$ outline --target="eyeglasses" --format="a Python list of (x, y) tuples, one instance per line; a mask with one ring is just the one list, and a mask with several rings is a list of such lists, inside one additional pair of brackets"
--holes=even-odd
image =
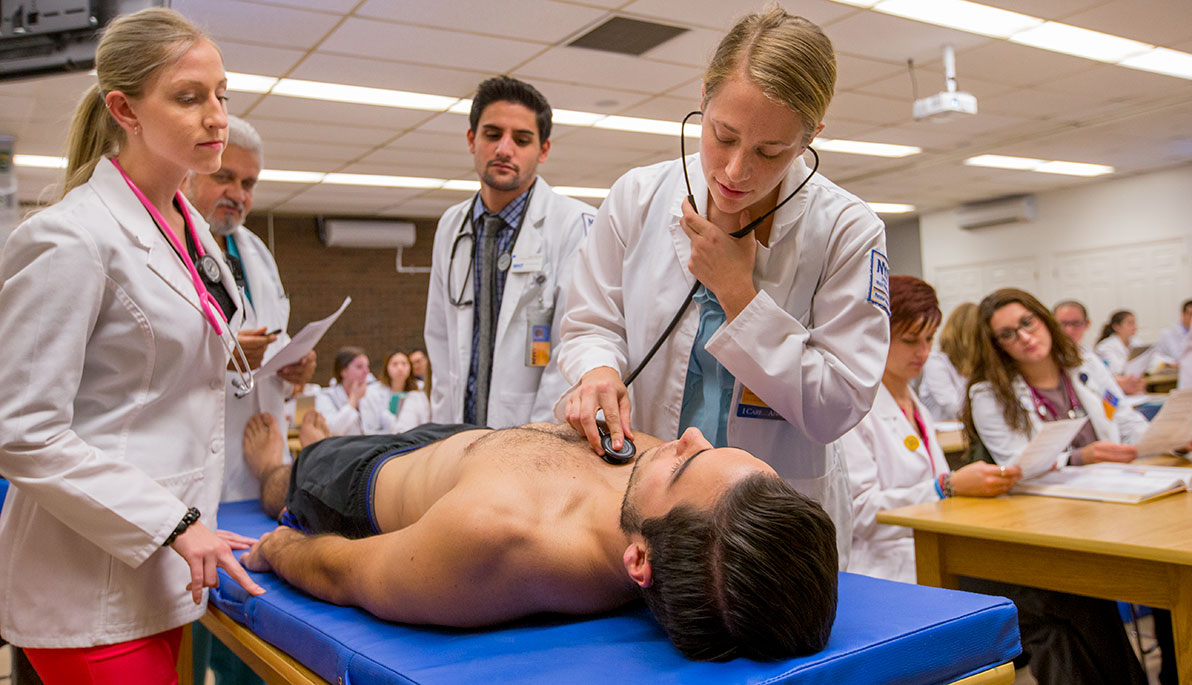
[(1066, 329), (1074, 329), (1086, 326), (1090, 322), (1082, 320), (1057, 320), (1060, 327)]
[(1020, 320), (1017, 326), (1010, 328), (1005, 328), (995, 332), (994, 337), (1000, 343), (1004, 345), (1010, 344), (1018, 339), (1020, 332), (1032, 333), (1036, 331), (1040, 323), (1039, 318), (1032, 314), (1026, 314)]

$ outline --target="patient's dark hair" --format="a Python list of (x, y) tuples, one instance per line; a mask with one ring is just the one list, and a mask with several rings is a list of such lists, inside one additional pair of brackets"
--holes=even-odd
[(836, 614), (838, 559), (834, 524), (820, 505), (795, 491), (787, 482), (773, 475), (756, 474), (735, 485), (711, 510), (705, 511), (678, 505), (664, 516), (640, 521), (623, 521), (624, 526), (641, 532), (648, 546), (653, 583), (643, 590), (645, 601), (676, 647), (690, 659), (723, 661), (738, 657), (773, 661), (819, 651), (826, 646)]

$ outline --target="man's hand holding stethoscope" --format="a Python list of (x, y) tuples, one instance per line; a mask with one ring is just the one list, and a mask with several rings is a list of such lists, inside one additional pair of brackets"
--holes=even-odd
[(729, 229), (719, 226), (699, 214), (685, 199), (680, 226), (691, 241), (691, 255), (688, 265), (690, 272), (716, 297), (730, 322), (753, 300), (757, 293), (753, 283), (753, 272), (757, 249), (756, 239), (751, 233), (741, 238), (733, 238), (729, 231), (746, 227), (750, 219), (747, 211), (742, 211), (739, 217), (739, 226)]
[(604, 453), (599, 430), (597, 426), (597, 410), (603, 410), (614, 450), (622, 449), (625, 439), (633, 440), (633, 434), (630, 428), (630, 402), (627, 389), (617, 371), (611, 367), (603, 366), (588, 371), (582, 378), (578, 386), (568, 399), (565, 411), (566, 422), (586, 437), (593, 450), (598, 454)]

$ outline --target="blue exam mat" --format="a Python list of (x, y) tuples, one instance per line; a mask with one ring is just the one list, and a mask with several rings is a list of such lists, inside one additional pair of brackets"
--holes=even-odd
[[(899, 583), (846, 573), (840, 574), (838, 615), (828, 647), (820, 653), (781, 662), (766, 663), (740, 659), (725, 663), (692, 662), (677, 652), (640, 602), (611, 613), (587, 618), (540, 616), (485, 630), (441, 629), (384, 622), (359, 609), (336, 606), (316, 600), (270, 574), (251, 574), (268, 593), (252, 598), (221, 570), (221, 586), (210, 593), (210, 603), (329, 682), (422, 684), (506, 682), (576, 683), (642, 682), (659, 683), (895, 683), (945, 683), (1006, 663), (1020, 652), (1015, 606), (1008, 599)], [(218, 527), (256, 537), (276, 527), (254, 500), (221, 504)]]

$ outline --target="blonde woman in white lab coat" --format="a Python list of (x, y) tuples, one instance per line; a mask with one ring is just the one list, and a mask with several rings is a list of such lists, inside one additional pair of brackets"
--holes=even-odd
[[(219, 50), (180, 14), (152, 8), (111, 23), (97, 50), (97, 82), (83, 98), (72, 125), (65, 197), (18, 227), (6, 244), (0, 267), (0, 338), (5, 346), (0, 377), (0, 470), (12, 483), (0, 520), (0, 633), (24, 649), (46, 683), (165, 682), (173, 672), (182, 627), (205, 613), (203, 588), (218, 585), (218, 566), (255, 594), (262, 592), (233, 558), (229, 544), (213, 533), (223, 465), (224, 374), (232, 332), (221, 314), (233, 312), (232, 329), (239, 325), (239, 302), (233, 277), (217, 260), (204, 262), (202, 254), (219, 252), (203, 221), (176, 191), (188, 170), (208, 172), (218, 168), (226, 128), (225, 77)], [(189, 237), (198, 260), (171, 246), (168, 233)], [(208, 278), (202, 282), (192, 269), (196, 260)]]
[[(743, 18), (721, 42), (703, 79), (701, 151), (687, 159), (688, 175), (679, 160), (632, 170), (615, 183), (577, 257), (558, 356), (560, 369), (573, 388), (556, 406), (556, 415), (584, 433), (595, 451), (601, 451), (595, 415), (603, 409), (615, 448), (636, 429), (678, 437), (688, 426), (698, 426), (713, 444), (740, 447), (769, 462), (795, 488), (823, 504), (836, 523), (842, 563), (847, 556), (851, 511), (847, 480), (840, 459), (830, 445), (868, 412), (881, 376), (888, 339), (888, 272), (882, 223), (863, 202), (808, 168), (802, 157), (819, 130), (834, 88), (835, 64), (831, 43), (816, 25), (776, 8)], [(632, 397), (621, 379), (641, 362), (697, 280), (703, 284), (695, 300), (635, 384)], [(762, 221), (753, 233), (739, 240), (729, 236), (755, 219)]]
[(953, 495), (990, 497), (1004, 494), (1021, 475), (1021, 469), (978, 462), (950, 471), (936, 436), (932, 418), (912, 392), (909, 383), (923, 371), (941, 315), (934, 289), (922, 280), (909, 276), (892, 276), (890, 285), (892, 309), (890, 346), (882, 381), (872, 411), (839, 442), (847, 463), (853, 503), (852, 551), (847, 571), (910, 583), (916, 582), (913, 532), (906, 527), (878, 524), (875, 517), (879, 511), (917, 503), (936, 501)]

